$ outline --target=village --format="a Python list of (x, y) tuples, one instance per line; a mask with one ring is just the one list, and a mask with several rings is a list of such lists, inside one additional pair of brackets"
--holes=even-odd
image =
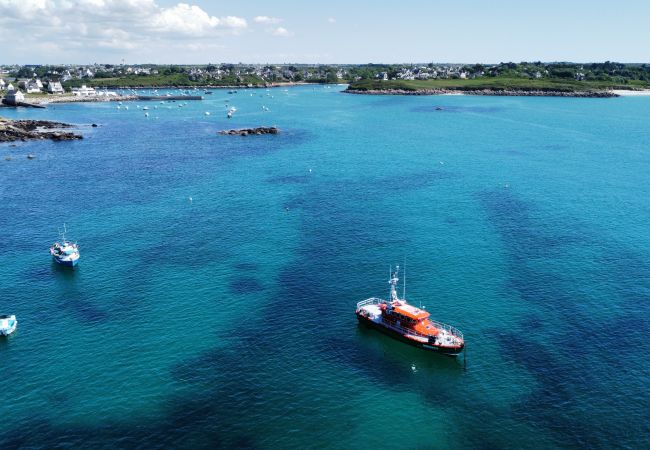
[(118, 96), (115, 90), (148, 87), (171, 88), (199, 86), (210, 87), (266, 87), (288, 83), (353, 83), (363, 80), (388, 81), (418, 81), (452, 79), (461, 80), (506, 78), (510, 79), (594, 81), (627, 83), (631, 81), (647, 82), (650, 78), (650, 66), (643, 64), (625, 64), (609, 62), (592, 64), (527, 62), (517, 63), (508, 62), (496, 64), (359, 64), (355, 65), (261, 64), (154, 65), (100, 64), (78, 65), (0, 65), (0, 93), (3, 105), (14, 106), (19, 105), (29, 99), (36, 99), (40, 102), (63, 101), (56, 96), (65, 96), (66, 101), (94, 101), (109, 100)]

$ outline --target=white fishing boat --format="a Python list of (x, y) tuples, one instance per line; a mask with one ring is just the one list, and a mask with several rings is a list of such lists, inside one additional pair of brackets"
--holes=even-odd
[(0, 336), (7, 336), (13, 333), (16, 329), (17, 325), (17, 321), (15, 315), (0, 315)]
[(63, 266), (72, 267), (76, 266), (79, 260), (80, 256), (79, 250), (77, 244), (67, 241), (65, 237), (67, 230), (65, 224), (63, 233), (60, 233), (61, 242), (55, 242), (50, 249), (50, 252), (55, 262)]

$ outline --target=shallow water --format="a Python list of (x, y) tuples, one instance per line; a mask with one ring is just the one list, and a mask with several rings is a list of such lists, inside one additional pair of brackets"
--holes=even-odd
[[(421, 447), (647, 447), (650, 443), (650, 343), (649, 185), (647, 176), (650, 160), (650, 98), (593, 99), (460, 96), (426, 97), (383, 97), (340, 94), (337, 89), (318, 86), (265, 90), (216, 91), (201, 102), (131, 102), (128, 112), (111, 104), (54, 105), (45, 110), (2, 110), (7, 117), (52, 119), (81, 124), (85, 140), (73, 142), (33, 142), (1, 147), (0, 176), (0, 227), (7, 246), (0, 268), (0, 312), (18, 315), (18, 332), (1, 343), (0, 447), (36, 446), (117, 447), (148, 446), (284, 448)], [(467, 339), (467, 361), (425, 353), (356, 325), (355, 302), (370, 296), (387, 295), (388, 266), (407, 262), (407, 299), (426, 306), (434, 318), (460, 327)], [(47, 251), (64, 221), (82, 251), (79, 266), (72, 272), (52, 265)], [(220, 128), (279, 125), (278, 136), (218, 136)], [(238, 107), (233, 119), (226, 119), (226, 104)]]

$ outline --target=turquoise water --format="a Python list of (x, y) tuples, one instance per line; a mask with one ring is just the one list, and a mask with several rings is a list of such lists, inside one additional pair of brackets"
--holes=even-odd
[[(75, 142), (34, 142), (0, 147), (0, 226), (6, 247), (0, 267), (0, 312), (18, 315), (18, 332), (0, 343), (0, 447), (151, 447), (346, 448), (650, 447), (650, 276), (648, 219), (650, 212), (650, 98), (585, 99), (451, 96), (437, 97), (388, 97), (344, 95), (337, 86), (264, 90), (218, 91), (188, 105), (130, 102), (128, 112), (111, 104), (57, 104), (45, 110), (2, 110), (3, 116), (60, 120), (83, 125), (84, 140)], [(466, 333), (467, 361), (425, 353), (357, 325), (354, 310), (357, 300), (387, 293), (388, 266), (407, 260), (407, 298)], [(54, 266), (47, 252), (64, 221), (82, 253), (74, 272)], [(278, 125), (281, 135), (245, 137), (215, 135), (221, 128)], [(226, 103), (239, 109), (228, 121)], [(150, 107), (148, 119), (137, 105)]]

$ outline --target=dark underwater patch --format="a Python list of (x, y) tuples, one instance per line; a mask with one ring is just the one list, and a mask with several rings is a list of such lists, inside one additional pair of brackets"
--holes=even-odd
[[(523, 366), (538, 382), (538, 388), (512, 409), (514, 418), (525, 422), (542, 424), (562, 442), (578, 447), (600, 447), (606, 442), (624, 442), (629, 438), (617, 427), (604, 428), (588, 414), (582, 414), (584, 401), (575, 397), (586, 395), (591, 402), (612, 397), (609, 407), (612, 411), (625, 409), (636, 417), (648, 417), (648, 412), (641, 411), (612, 394), (612, 390), (624, 388), (627, 373), (621, 361), (621, 354), (643, 346), (650, 327), (637, 319), (647, 314), (648, 302), (638, 300), (647, 299), (648, 287), (641, 280), (650, 280), (650, 266), (627, 248), (602, 236), (587, 232), (580, 224), (570, 220), (549, 224), (539, 218), (532, 205), (516, 197), (510, 189), (479, 194), (489, 220), (501, 237), (508, 260), (508, 290), (515, 293), (538, 311), (531, 316), (537, 319), (546, 313), (561, 318), (560, 322), (523, 322), (519, 332), (494, 332), (505, 356)], [(555, 267), (554, 260), (569, 258), (571, 247), (592, 247), (595, 253), (605, 255), (598, 265), (576, 266), (575, 272), (562, 273)], [(588, 294), (582, 293), (598, 280), (603, 280), (605, 289), (613, 294), (608, 305), (595, 304)], [(618, 305), (624, 310), (609, 318), (594, 319), (589, 312), (590, 305), (600, 310)], [(602, 379), (611, 369), (620, 373), (615, 379)], [(636, 396), (647, 397), (647, 393), (636, 392)]]
[(443, 180), (447, 180), (455, 177), (454, 173), (436, 170), (429, 170), (420, 172), (383, 178), (373, 181), (373, 187), (384, 193), (387, 191), (410, 191), (425, 188)]
[(514, 148), (510, 148), (492, 149), (487, 148), (482, 150), (485, 152), (490, 153), (501, 154), (511, 156), (524, 156), (528, 154), (529, 153), (519, 149)]
[(257, 279), (250, 277), (241, 277), (231, 281), (229, 286), (230, 290), (233, 294), (243, 294), (254, 293), (264, 291), (264, 287)]
[(503, 111), (507, 108), (501, 107), (479, 106), (455, 106), (439, 104), (441, 105), (424, 106), (420, 106), (412, 108), (411, 111), (419, 113), (470, 113), (491, 114)]
[(244, 262), (242, 263), (238, 263), (234, 265), (234, 268), (240, 271), (255, 271), (258, 269), (258, 265), (256, 263), (248, 262)]
[(271, 184), (278, 184), (282, 185), (291, 184), (306, 184), (310, 181), (310, 177), (306, 175), (285, 175), (281, 176), (277, 176), (269, 178), (266, 181)]
[(74, 318), (81, 318), (84, 323), (91, 324), (96, 324), (108, 320), (109, 314), (105, 311), (97, 307), (90, 302), (79, 298), (69, 298), (65, 297), (63, 301), (65, 305), (65, 309), (69, 310), (74, 313)]

